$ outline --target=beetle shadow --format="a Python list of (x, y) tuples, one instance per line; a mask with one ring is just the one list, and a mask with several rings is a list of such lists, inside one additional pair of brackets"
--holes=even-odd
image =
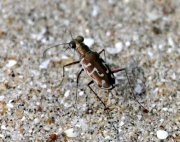
[[(115, 90), (115, 95), (118, 96), (122, 96), (126, 98), (127, 96), (127, 92), (129, 92), (132, 87), (133, 92), (137, 98), (138, 97), (146, 96), (146, 79), (143, 68), (139, 66), (130, 66), (128, 67), (127, 68), (127, 75), (123, 72), (118, 73), (115, 75), (116, 81), (116, 86), (114, 90)], [(129, 78), (129, 83), (128, 81)], [(127, 77), (128, 75), (128, 79)]]

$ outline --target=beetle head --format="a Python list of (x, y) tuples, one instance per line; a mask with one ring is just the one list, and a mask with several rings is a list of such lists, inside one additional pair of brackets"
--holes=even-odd
[(82, 43), (84, 41), (84, 37), (80, 36), (77, 36), (75, 40), (79, 43)]
[(80, 44), (81, 43), (85, 40), (84, 39), (82, 36), (77, 36), (76, 38), (69, 42), (69, 48), (75, 49), (76, 47), (76, 43)]

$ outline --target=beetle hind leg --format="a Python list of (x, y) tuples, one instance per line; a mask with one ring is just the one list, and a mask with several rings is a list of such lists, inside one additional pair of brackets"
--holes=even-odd
[(111, 71), (114, 73), (122, 71), (125, 71), (126, 77), (128, 81), (129, 87), (130, 85), (130, 90), (132, 94), (135, 101), (143, 108), (143, 112), (148, 113), (148, 111), (137, 99), (134, 93), (134, 91), (131, 85), (129, 76), (128, 75), (127, 68), (123, 68), (119, 69), (115, 69)]
[(98, 95), (91, 87), (90, 85), (94, 83), (93, 79), (92, 81), (90, 81), (87, 85), (91, 91), (92, 91), (97, 98), (103, 105), (105, 109), (107, 109), (106, 105)]

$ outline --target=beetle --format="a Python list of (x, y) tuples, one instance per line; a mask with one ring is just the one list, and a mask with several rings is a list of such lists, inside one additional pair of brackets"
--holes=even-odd
[[(84, 37), (82, 36), (77, 36), (74, 40), (72, 37), (72, 40), (68, 43), (59, 44), (54, 46), (53, 47), (56, 47), (60, 45), (64, 45), (67, 44), (69, 49), (70, 48), (75, 50), (79, 53), (80, 59), (80, 60), (69, 63), (63, 66), (63, 79), (65, 76), (64, 71), (65, 73), (65, 67), (72, 66), (70, 65), (80, 64), (82, 65), (82, 69), (78, 72), (76, 83), (78, 89), (79, 79), (79, 78), (82, 72), (85, 71), (86, 71), (87, 75), (91, 77), (92, 80), (87, 84), (88, 87), (103, 105), (105, 108), (106, 109), (107, 108), (106, 105), (101, 99), (96, 92), (92, 89), (91, 84), (95, 83), (101, 88), (107, 90), (112, 90), (115, 86), (115, 78), (114, 73), (120, 72), (121, 71), (125, 71), (128, 81), (129, 84), (131, 89), (131, 93), (132, 93), (135, 99), (140, 105), (143, 109), (144, 108), (144, 112), (145, 112), (149, 111), (143, 107), (139, 101), (136, 98), (133, 92), (133, 90), (130, 84), (129, 78), (127, 74), (127, 70), (126, 68), (122, 68), (111, 70), (109, 66), (107, 64), (100, 56), (100, 54), (104, 52), (105, 55), (105, 51), (104, 49), (99, 52), (95, 52), (91, 50), (90, 49), (83, 41), (84, 41)], [(45, 55), (46, 51), (50, 49), (51, 47), (49, 48), (48, 48), (44, 51), (43, 55)], [(77, 90), (76, 92), (76, 101), (77, 99)], [(62, 78), (62, 80), (61, 83), (63, 80)]]

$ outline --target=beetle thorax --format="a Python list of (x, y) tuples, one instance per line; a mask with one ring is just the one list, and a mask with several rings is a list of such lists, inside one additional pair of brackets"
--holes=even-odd
[(87, 53), (91, 50), (87, 47), (89, 46), (87, 46), (83, 43), (76, 43), (76, 49), (78, 53), (79, 53), (81, 57), (84, 57), (86, 53)]

